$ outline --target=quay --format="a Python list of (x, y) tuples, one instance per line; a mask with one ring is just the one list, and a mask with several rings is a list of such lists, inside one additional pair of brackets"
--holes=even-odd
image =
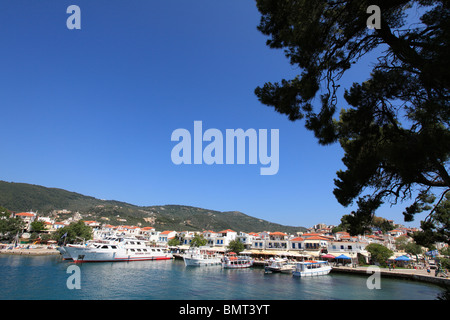
[[(383, 268), (379, 268), (381, 277), (387, 277), (404, 279), (420, 281), (432, 283), (446, 286), (450, 286), (450, 278), (438, 277), (434, 275), (435, 271), (433, 269), (430, 274), (425, 269), (395, 269), (391, 270)], [(368, 271), (369, 267), (359, 267), (333, 266), (331, 273), (348, 273), (366, 275), (373, 274), (373, 271)]]
[(50, 255), (59, 255), (60, 253), (59, 251), (55, 249), (43, 248), (28, 248), (30, 249), (24, 248), (16, 248), (12, 249), (2, 249), (0, 250), (0, 254), (19, 255), (31, 255), (35, 256)]

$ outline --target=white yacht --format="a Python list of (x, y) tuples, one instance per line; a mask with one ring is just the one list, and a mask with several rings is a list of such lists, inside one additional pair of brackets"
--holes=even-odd
[(109, 261), (113, 262), (120, 261), (162, 260), (172, 259), (172, 254), (168, 252), (166, 248), (161, 248), (148, 246), (144, 240), (139, 240), (135, 238), (115, 237), (106, 237), (106, 238), (84, 245), (68, 245), (64, 246), (64, 250), (70, 255), (74, 262), (96, 262)]
[(331, 272), (332, 267), (329, 265), (327, 261), (305, 261), (303, 262), (298, 262), (294, 271), (293, 270), (293, 275), (296, 276), (303, 277), (314, 276), (325, 275)]
[(222, 261), (222, 257), (214, 253), (209, 252), (205, 249), (195, 248), (190, 248), (187, 252), (183, 254), (183, 259), (186, 266), (200, 266), (217, 265), (221, 265)]
[(267, 261), (268, 265), (265, 266), (265, 271), (266, 273), (275, 272), (292, 273), (293, 269), (294, 270), (295, 266), (294, 264), (289, 262), (288, 259), (280, 258), (276, 258), (274, 259), (272, 258)]

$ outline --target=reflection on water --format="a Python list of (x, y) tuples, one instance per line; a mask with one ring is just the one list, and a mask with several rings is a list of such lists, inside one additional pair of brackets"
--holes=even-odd
[(69, 290), (66, 285), (67, 278), (71, 275), (66, 272), (71, 262), (64, 261), (58, 256), (36, 257), (10, 256), (0, 256), (0, 271), (2, 275), (0, 285), (0, 299), (83, 299), (98, 300), (107, 299), (136, 300), (140, 299), (155, 300), (244, 300), (248, 299), (261, 300), (331, 300), (337, 299), (354, 300), (393, 300), (436, 299), (439, 295), (444, 297), (449, 295), (441, 287), (425, 283), (393, 279), (381, 279), (381, 290), (369, 290), (366, 285), (367, 277), (341, 274), (330, 274), (326, 276), (310, 278), (300, 278), (285, 274), (265, 274), (261, 268), (237, 270), (223, 269), (219, 266), (197, 267), (185, 267), (183, 262), (178, 260), (90, 263), (78, 264), (81, 272), (81, 289)]

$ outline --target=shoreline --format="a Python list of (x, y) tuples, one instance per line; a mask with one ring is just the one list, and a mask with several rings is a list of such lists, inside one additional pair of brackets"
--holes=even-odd
[[(448, 287), (450, 286), (450, 278), (438, 277), (434, 276), (434, 271), (433, 269), (429, 275), (426, 270), (412, 269), (399, 269), (395, 270), (383, 269), (379, 269), (381, 277), (386, 277), (418, 281), (431, 283), (441, 285)], [(341, 266), (337, 267), (333, 267), (331, 272), (342, 273), (349, 273), (363, 275), (370, 275), (374, 274), (373, 269), (368, 272), (369, 267), (346, 267)]]
[[(383, 277), (397, 278), (431, 283), (441, 285), (448, 287), (450, 286), (450, 278), (436, 277), (434, 275), (434, 269), (429, 275), (426, 270), (412, 269), (399, 269), (395, 270), (379, 269), (380, 275)], [(9, 255), (24, 255), (35, 256), (56, 255), (60, 255), (60, 253), (57, 249), (41, 248), (31, 248), (29, 249), (21, 248), (19, 249), (1, 249), (0, 254)], [(365, 275), (373, 274), (373, 270), (368, 272), (369, 267), (355, 267), (333, 266), (331, 272), (334, 273), (348, 273), (352, 274)], [(180, 258), (174, 255), (175, 260)]]
[(60, 253), (57, 249), (39, 248), (31, 248), (29, 249), (22, 248), (18, 249), (2, 249), (0, 250), (0, 254), (11, 255), (29, 255), (36, 256), (55, 255), (60, 254)]

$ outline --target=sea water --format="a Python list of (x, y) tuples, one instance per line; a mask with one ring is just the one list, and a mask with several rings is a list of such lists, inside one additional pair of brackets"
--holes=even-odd
[(71, 275), (67, 268), (75, 263), (62, 260), (61, 256), (28, 256), (0, 255), (0, 299), (5, 300), (137, 300), (420, 300), (435, 300), (444, 292), (444, 288), (433, 284), (399, 279), (381, 278), (381, 289), (369, 289), (366, 284), (369, 276), (334, 273), (324, 276), (308, 278), (300, 278), (287, 274), (279, 273), (265, 274), (262, 268), (255, 267), (238, 270), (223, 269), (219, 266), (197, 267), (185, 267), (182, 260), (84, 263), (79, 265), (80, 289), (70, 289), (66, 282)]

